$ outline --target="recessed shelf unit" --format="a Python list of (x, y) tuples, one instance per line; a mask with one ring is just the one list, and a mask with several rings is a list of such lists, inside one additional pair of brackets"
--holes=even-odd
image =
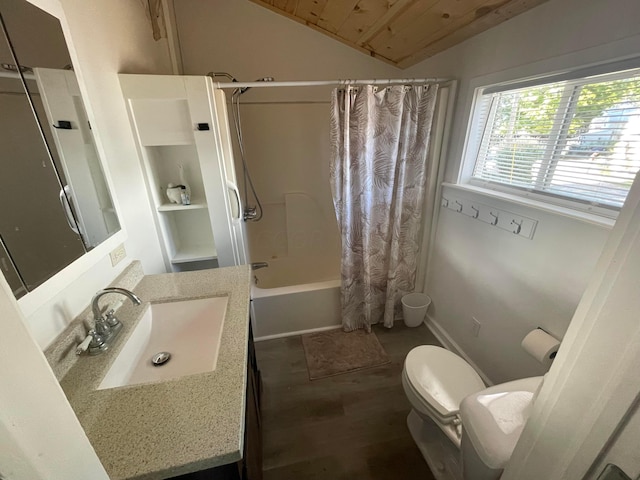
[[(209, 218), (203, 180), (197, 150), (194, 144), (189, 145), (141, 146), (142, 155), (146, 169), (150, 193), (157, 212), (157, 222), (163, 235), (166, 253), (171, 269), (176, 271), (175, 264), (218, 259), (211, 223)], [(187, 205), (170, 203), (166, 190), (170, 183), (175, 185), (184, 184), (190, 190), (191, 204)]]
[[(235, 175), (224, 93), (214, 90), (210, 77), (121, 74), (119, 78), (128, 108), (131, 124), (137, 138), (138, 150), (143, 164), (148, 193), (155, 213), (156, 227), (161, 238), (167, 271), (178, 271), (234, 265), (246, 262)], [(190, 204), (172, 203), (167, 194), (168, 184), (185, 186), (190, 195)]]

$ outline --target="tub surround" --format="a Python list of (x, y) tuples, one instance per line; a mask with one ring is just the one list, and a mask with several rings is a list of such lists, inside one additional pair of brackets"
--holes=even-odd
[[(81, 356), (69, 367), (67, 362), (58, 362), (69, 368), (61, 380), (61, 384), (89, 439), (111, 479), (161, 479), (232, 463), (241, 459), (243, 446), (249, 325), (250, 270), (248, 265), (192, 272), (144, 276), (132, 289), (144, 302), (139, 308), (126, 301), (117, 313), (125, 328), (110, 350), (96, 357)], [(216, 370), (209, 372), (187, 376), (180, 379), (101, 390), (96, 389), (144, 312), (148, 302), (164, 302), (225, 295), (229, 297)], [(54, 343), (47, 356), (59, 358), (69, 355), (70, 346), (60, 346), (61, 340)], [(74, 339), (72, 332), (60, 337)]]
[(340, 293), (340, 258), (314, 256), (298, 257), (292, 256), (268, 260), (268, 267), (253, 272), (255, 283), (252, 288), (252, 312), (253, 332), (257, 341), (296, 335), (335, 328), (341, 326)]

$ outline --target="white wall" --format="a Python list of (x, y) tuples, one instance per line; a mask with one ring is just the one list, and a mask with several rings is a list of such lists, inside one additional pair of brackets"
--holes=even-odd
[[(62, 14), (64, 18), (62, 25), (87, 108), (90, 122), (97, 133), (97, 148), (105, 163), (105, 172), (110, 184), (123, 229), (126, 233), (125, 245), (129, 258), (141, 260), (146, 273), (155, 273), (164, 271), (160, 246), (144, 184), (143, 176), (116, 73), (172, 73), (166, 40), (154, 41), (143, 3), (123, 0), (86, 2), (78, 0), (33, 0), (35, 4), (54, 14)], [(43, 286), (19, 301), (31, 330), (41, 347), (46, 347), (90, 301), (91, 295), (114, 279), (128, 262), (112, 267), (108, 257), (108, 250), (99, 247), (82, 259), (81, 266), (74, 264)]]
[(101, 464), (39, 347), (31, 336), (22, 320), (22, 315), (9, 287), (4, 278), (0, 277), (0, 317), (3, 321), (0, 345), (0, 477), (13, 480), (81, 480), (86, 479), (107, 480), (108, 476)]
[[(244, 105), (241, 111), (247, 161), (257, 190), (265, 207), (265, 216), (262, 222), (247, 224), (251, 261), (264, 261), (276, 256), (291, 256), (315, 252), (320, 255), (338, 257), (339, 239), (328, 179), (329, 145), (329, 103), (331, 88), (304, 88), (252, 89), (241, 97)], [(372, 58), (293, 21), (246, 0), (181, 0), (175, 2), (176, 18), (185, 74), (203, 74), (213, 71), (226, 71), (241, 81), (248, 81), (267, 76), (280, 80), (327, 80), (343, 78), (386, 78), (403, 76), (401, 71)], [(312, 200), (296, 203), (297, 213), (290, 209), (287, 219), (284, 193), (304, 192)], [(241, 183), (242, 171), (236, 152), (236, 169)]]
[[(528, 330), (540, 325), (558, 337), (564, 334), (608, 235), (608, 229), (531, 208), (517, 206), (468, 194), (470, 198), (539, 220), (538, 229), (533, 240), (525, 240), (501, 231), (494, 231), (487, 225), (447, 210), (441, 211), (432, 262), (429, 267), (428, 292), (433, 298), (431, 317), (494, 382), (543, 373), (544, 369), (523, 352), (519, 343)], [(474, 86), (537, 75), (636, 54), (640, 39), (640, 4), (633, 0), (623, 0), (583, 2), (578, 0), (553, 0), (407, 70), (406, 76), (451, 76), (459, 79), (459, 95), (453, 127), (446, 174), (447, 181), (456, 182), (461, 158)], [(479, 338), (474, 337), (472, 331), (472, 316), (482, 322)]]
[(99, 150), (106, 161), (120, 216), (129, 237), (126, 245), (129, 256), (142, 261), (145, 271), (163, 271), (159, 241), (156, 237), (153, 217), (144, 186), (143, 176), (117, 75), (119, 73), (172, 74), (167, 42), (165, 38), (154, 42), (149, 20), (143, 2), (132, 2), (127, 0), (87, 2), (80, 0), (63, 0), (62, 4), (67, 21), (72, 44), (72, 58), (78, 65), (78, 77), (91, 109), (90, 119), (99, 133)]

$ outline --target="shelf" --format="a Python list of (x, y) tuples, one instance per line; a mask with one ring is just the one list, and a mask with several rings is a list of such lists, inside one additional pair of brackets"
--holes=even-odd
[(217, 252), (214, 245), (201, 245), (197, 246), (191, 246), (185, 247), (176, 252), (176, 253), (171, 260), (172, 265), (173, 264), (192, 262), (206, 260), (213, 260), (217, 259)]
[(173, 141), (165, 139), (161, 139), (153, 142), (142, 143), (142, 147), (162, 147), (183, 146), (194, 146), (195, 142), (191, 139), (177, 139)]
[(157, 211), (162, 212), (176, 211), (187, 210), (191, 210), (206, 209), (208, 204), (204, 203), (193, 203), (189, 205), (175, 204), (167, 203), (169, 204), (163, 204), (157, 207)]

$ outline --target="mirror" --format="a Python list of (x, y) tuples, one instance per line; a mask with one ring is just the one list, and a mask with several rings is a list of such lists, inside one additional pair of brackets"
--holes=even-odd
[(106, 183), (61, 27), (57, 19), (24, 0), (0, 0), (0, 17), (2, 21), (0, 36), (0, 138), (2, 160), (0, 164), (0, 267), (17, 297), (26, 294), (119, 230), (120, 226)]

